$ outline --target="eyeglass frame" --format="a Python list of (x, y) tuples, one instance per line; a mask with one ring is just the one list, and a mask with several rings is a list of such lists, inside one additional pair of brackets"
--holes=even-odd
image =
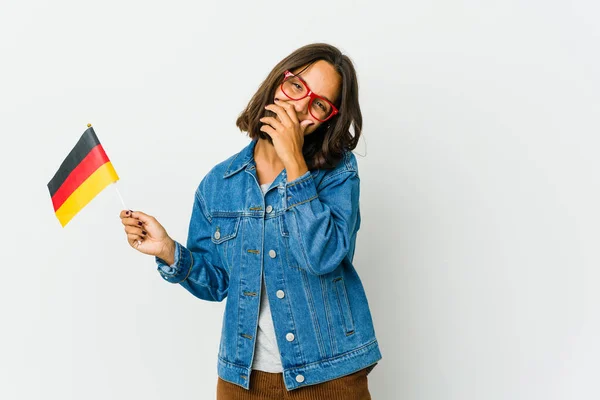
[[(307, 97), (310, 97), (309, 104), (309, 113), (316, 119), (320, 122), (324, 122), (330, 119), (339, 113), (339, 111), (335, 105), (324, 97), (318, 95), (312, 91), (304, 79), (303, 79), (298, 75), (293, 74), (291, 71), (287, 70), (284, 73), (284, 78), (280, 86), (283, 94), (287, 97), (292, 100), (301, 100)], [(284, 82), (291, 76), (298, 78), (306, 87), (308, 91), (306, 95), (295, 99), (291, 97), (284, 91), (283, 86)], [(317, 98), (326, 102), (332, 107), (332, 111), (330, 115), (325, 119), (320, 119), (313, 115), (310, 108), (315, 98)]]

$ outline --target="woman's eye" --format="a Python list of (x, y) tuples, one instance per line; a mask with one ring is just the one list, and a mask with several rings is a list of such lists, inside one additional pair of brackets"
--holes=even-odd
[(322, 111), (326, 111), (326, 107), (325, 106), (321, 101), (317, 100), (316, 99), (315, 103)]
[(297, 83), (293, 83), (294, 87), (298, 90), (301, 90), (302, 88), (302, 86), (301, 85)]

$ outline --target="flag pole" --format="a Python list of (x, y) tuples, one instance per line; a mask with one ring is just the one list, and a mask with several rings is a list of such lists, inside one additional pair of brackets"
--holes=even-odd
[[(117, 182), (115, 180), (114, 185), (115, 189), (121, 201), (123, 208), (124, 209), (126, 210), (127, 208), (119, 191), (117, 185), (116, 187)], [(141, 245), (141, 241), (139, 240), (137, 240), (137, 244), (138, 246)]]
[(121, 201), (123, 208), (123, 209), (127, 209), (127, 208), (121, 195), (119, 191), (117, 186), (116, 185), (117, 182), (114, 182), (114, 186), (117, 193)]

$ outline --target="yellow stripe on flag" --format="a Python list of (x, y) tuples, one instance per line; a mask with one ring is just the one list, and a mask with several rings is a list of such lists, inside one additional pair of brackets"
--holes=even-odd
[(98, 194), (111, 183), (116, 182), (119, 178), (111, 162), (107, 162), (101, 166), (73, 192), (56, 212), (56, 216), (63, 227), (82, 209)]

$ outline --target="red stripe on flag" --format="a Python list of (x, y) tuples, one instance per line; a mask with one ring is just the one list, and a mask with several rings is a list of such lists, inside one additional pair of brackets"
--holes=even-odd
[(56, 212), (72, 193), (100, 167), (110, 161), (107, 156), (101, 144), (97, 144), (68, 176), (52, 198), (53, 205)]

